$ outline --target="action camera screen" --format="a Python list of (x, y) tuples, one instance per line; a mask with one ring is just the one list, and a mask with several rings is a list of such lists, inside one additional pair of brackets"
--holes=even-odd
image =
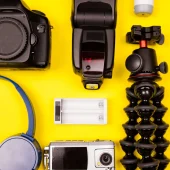
[(71, 147), (61, 148), (63, 147), (56, 148), (56, 147), (52, 149), (52, 170), (87, 170), (88, 159), (87, 158), (87, 148), (85, 147), (74, 147), (76, 148)]

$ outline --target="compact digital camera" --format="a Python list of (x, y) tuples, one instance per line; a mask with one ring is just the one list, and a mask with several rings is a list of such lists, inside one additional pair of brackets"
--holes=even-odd
[(49, 63), (50, 53), (50, 41), (51, 27), (47, 18), (43, 12), (37, 11), (31, 11), (25, 6), (21, 0), (2, 0), (0, 3), (0, 67), (28, 68), (43, 68), (47, 67)]
[(115, 168), (114, 143), (111, 141), (96, 141), (92, 142), (74, 141), (67, 141), (65, 142), (61, 141), (62, 142), (58, 141), (59, 142), (54, 142), (50, 143), (49, 147), (46, 147), (44, 151), (44, 163), (45, 169), (52, 170), (94, 170), (98, 169), (103, 170), (114, 170)]

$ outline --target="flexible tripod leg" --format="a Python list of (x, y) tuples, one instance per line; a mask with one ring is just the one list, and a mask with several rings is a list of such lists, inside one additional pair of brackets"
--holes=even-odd
[(135, 140), (135, 136), (136, 136), (138, 132), (137, 131), (135, 128), (135, 127), (137, 124), (138, 115), (134, 109), (135, 105), (136, 106), (139, 99), (137, 98), (133, 92), (134, 92), (134, 90), (133, 85), (131, 88), (127, 88), (126, 90), (128, 101), (129, 99), (130, 104), (124, 109), (126, 113), (129, 118), (129, 121), (123, 125), (123, 129), (124, 128), (127, 135), (128, 136), (124, 139), (120, 141), (121, 146), (124, 151), (126, 154), (122, 160), (121, 161), (122, 165), (127, 169), (125, 170), (136, 170), (138, 161), (137, 157), (134, 155), (135, 147), (134, 143), (136, 142)]
[(151, 120), (152, 115), (153, 115), (157, 108), (152, 104), (151, 100), (154, 95), (156, 91), (155, 83), (149, 82), (137, 82), (135, 85), (135, 94), (140, 98), (140, 102), (139, 103), (135, 108), (136, 111), (141, 119), (141, 121), (136, 127), (136, 128), (141, 136), (141, 139), (135, 144), (138, 152), (142, 157), (142, 160), (138, 163), (138, 167), (142, 170), (157, 170), (159, 163), (159, 161), (154, 159), (153, 158), (151, 155), (153, 150), (157, 147), (156, 146), (150, 139), (150, 138), (153, 134), (155, 131), (157, 127)]
[(162, 170), (166, 169), (166, 168), (170, 161), (164, 154), (164, 153), (167, 149), (167, 148), (170, 144), (170, 142), (164, 138), (164, 134), (165, 134), (169, 126), (168, 124), (167, 124), (162, 120), (167, 110), (167, 108), (160, 102), (163, 100), (164, 96), (164, 87), (160, 87), (158, 86), (156, 95), (155, 95), (153, 99), (153, 103), (157, 108), (157, 109), (153, 116), (154, 118), (154, 123), (158, 126), (156, 131), (155, 132), (155, 137), (153, 141), (157, 146), (156, 151), (155, 149), (156, 153), (154, 157), (154, 158), (160, 161), (160, 163), (158, 169), (158, 170)]

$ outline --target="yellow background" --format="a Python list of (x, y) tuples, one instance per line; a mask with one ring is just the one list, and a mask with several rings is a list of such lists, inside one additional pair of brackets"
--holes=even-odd
[[(136, 16), (133, 11), (133, 0), (118, 0), (118, 15), (115, 58), (115, 65), (112, 80), (105, 80), (100, 90), (96, 91), (88, 91), (83, 88), (80, 77), (74, 74), (72, 68), (72, 30), (70, 18), (71, 16), (72, 0), (25, 0), (25, 3), (32, 9), (36, 9), (42, 11), (46, 14), (54, 28), (52, 31), (52, 48), (51, 69), (44, 71), (0, 71), (0, 74), (11, 78), (20, 84), (27, 93), (33, 104), (35, 110), (37, 122), (36, 133), (36, 137), (43, 148), (48, 145), (50, 141), (59, 140), (93, 140), (97, 139), (106, 140), (113, 140), (116, 144), (116, 169), (120, 170), (124, 169), (118, 161), (124, 156), (124, 152), (120, 149), (119, 141), (126, 136), (122, 127), (122, 124), (128, 120), (123, 108), (128, 105), (125, 92), (125, 88), (131, 85), (127, 80), (129, 73), (125, 68), (125, 59), (131, 54), (134, 49), (139, 47), (136, 45), (130, 45), (125, 42), (125, 35), (127, 31), (130, 31), (131, 25), (138, 24), (145, 26), (158, 25), (162, 26), (162, 30), (166, 39), (165, 44), (162, 46), (156, 45), (152, 47), (156, 49), (159, 63), (166, 60), (170, 64), (170, 0), (159, 1), (161, 0), (155, 0), (155, 6), (153, 14), (146, 18)], [(55, 98), (108, 98), (108, 125), (104, 126), (58, 125), (54, 125), (54, 111), (53, 106)], [(10, 83), (2, 80), (0, 84), (0, 136), (0, 142), (12, 135), (26, 131), (27, 127), (27, 116), (25, 107), (21, 99)], [(169, 103), (170, 97), (170, 74), (162, 75), (163, 80), (159, 84), (166, 87), (165, 98), (163, 102), (165, 106), (170, 107)], [(166, 122), (170, 124), (170, 109), (164, 118)], [(170, 139), (170, 130), (166, 133), (165, 137)], [(170, 147), (166, 153), (166, 155), (170, 157)], [(43, 166), (39, 169), (42, 170)]]

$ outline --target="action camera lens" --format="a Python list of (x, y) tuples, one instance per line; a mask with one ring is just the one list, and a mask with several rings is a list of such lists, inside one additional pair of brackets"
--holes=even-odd
[(112, 162), (112, 156), (110, 154), (106, 153), (105, 153), (103, 154), (102, 154), (100, 158), (100, 162), (105, 166), (107, 166), (111, 164)]

